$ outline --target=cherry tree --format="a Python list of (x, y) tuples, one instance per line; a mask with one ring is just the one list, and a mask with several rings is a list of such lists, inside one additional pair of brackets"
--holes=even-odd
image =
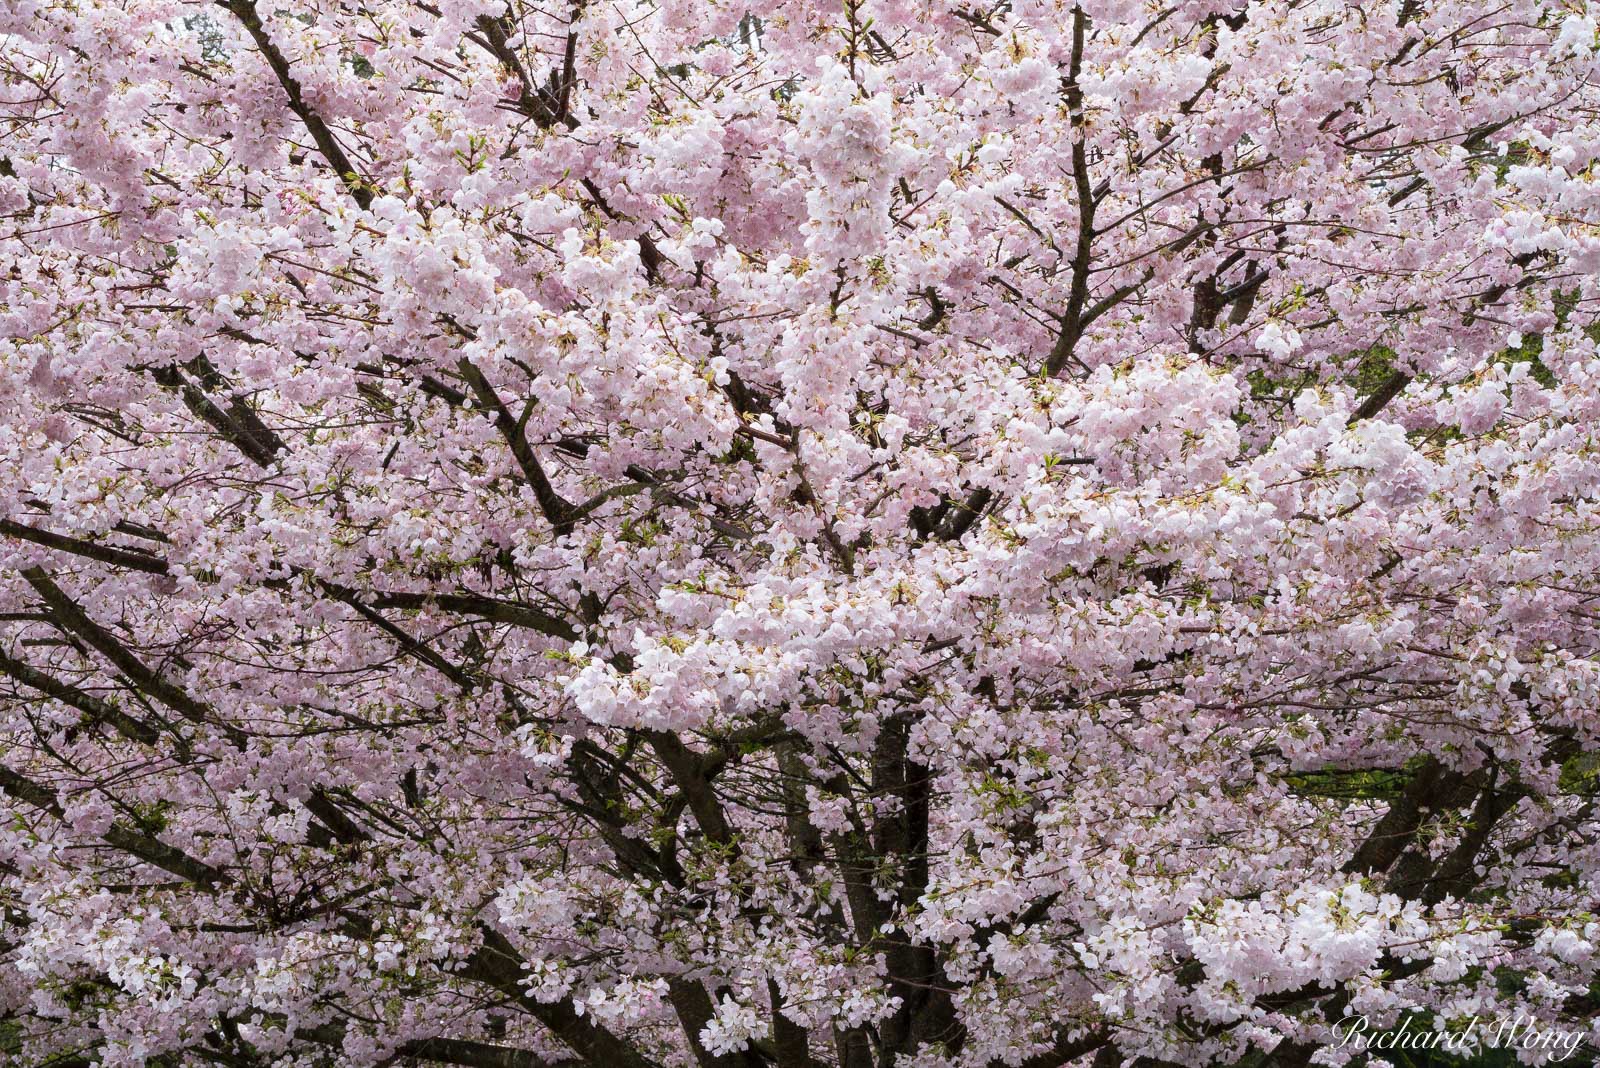
[(1333, 1028), (1346, 1015), (1446, 1028), (1493, 1013), (1599, 1037), (1600, 445), (1600, 96), (1596, 21), (1581, 0), (1003, 0), (989, 8), (942, 0), (7, 0), (0, 25), (0, 1047), (14, 1065), (947, 1068), (1347, 1063)]

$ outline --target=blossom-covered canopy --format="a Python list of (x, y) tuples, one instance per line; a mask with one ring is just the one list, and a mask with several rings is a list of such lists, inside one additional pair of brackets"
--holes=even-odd
[(1573, 1030), (1596, 1016), (1600, 571), (1600, 95), (1596, 21), (1579, 0), (383, 0), (5, 0), (0, 15), (0, 1057), (18, 1065), (957, 1068), (1341, 1063), (1329, 1026), (1349, 1014), (1442, 1026), (1491, 1012)]

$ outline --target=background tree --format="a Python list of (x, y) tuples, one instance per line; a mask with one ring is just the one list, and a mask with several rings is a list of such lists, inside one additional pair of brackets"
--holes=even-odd
[(971, 7), (920, 0), (533, 3), (522, 0), (13, 0), (0, 7), (0, 788), (0, 1005), (13, 1064), (958, 1068), (1310, 1062), (1340, 1016), (1522, 1014), (1546, 1027), (1593, 1028), (1600, 541), (1596, 23), (1581, 3), (1546, 0), (1092, 0)]

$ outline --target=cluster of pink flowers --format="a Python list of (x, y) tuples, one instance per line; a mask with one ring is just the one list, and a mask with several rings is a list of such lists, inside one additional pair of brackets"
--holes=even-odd
[(1420, 1012), (1443, 1027), (1490, 1012), (1600, 1039), (1600, 757), (1600, 32), (1581, 2), (1436, 0), (755, 0), (751, 3), (488, 0), (10, 0), (0, 5), (0, 1061), (22, 1065), (592, 1065), (607, 1068), (935, 1068), (1346, 1063), (1334, 1025), (1356, 1012), (1381, 1030)]

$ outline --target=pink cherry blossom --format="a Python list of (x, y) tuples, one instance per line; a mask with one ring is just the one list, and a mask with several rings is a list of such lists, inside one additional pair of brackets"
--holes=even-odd
[(9, 0), (0, 17), (0, 1056), (17, 1065), (1011, 1068), (1340, 1064), (1338, 1020), (1519, 1018), (1600, 1038), (1600, 831), (1594, 804), (1600, 731), (1600, 36), (1585, 4), (1552, 0), (1301, 0), (696, 2)]

